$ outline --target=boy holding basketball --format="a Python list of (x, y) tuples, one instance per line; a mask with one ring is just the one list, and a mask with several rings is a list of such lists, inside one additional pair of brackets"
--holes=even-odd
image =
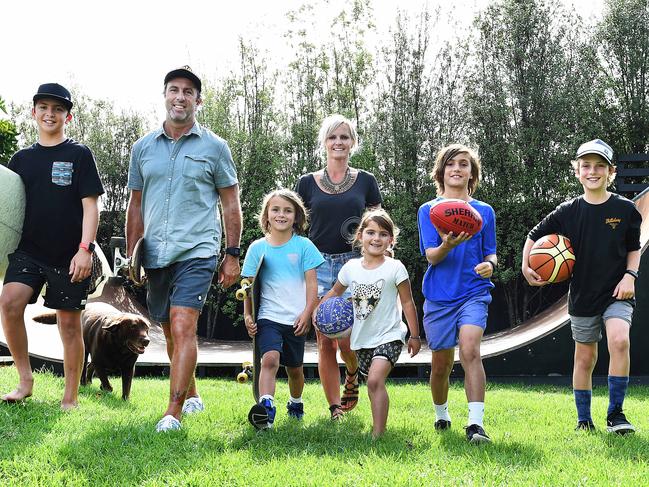
[[(423, 280), (422, 290), (425, 297), (423, 322), (432, 357), (430, 382), (436, 418), (434, 426), (437, 431), (451, 428), (451, 418), (448, 411), (448, 399), (449, 378), (454, 362), (455, 347), (459, 344), (460, 360), (465, 373), (465, 389), (469, 410), (466, 437), (470, 443), (483, 443), (491, 441), (484, 429), (483, 422), (486, 379), (480, 353), (480, 344), (487, 322), (488, 306), (491, 301), (491, 290), (494, 286), (490, 279), (497, 265), (495, 222), (495, 214), (491, 206), (471, 197), (480, 181), (481, 164), (477, 153), (470, 148), (459, 144), (453, 144), (438, 151), (432, 174), (439, 197), (420, 206), (418, 214), (420, 249), (429, 264)], [(479, 213), (483, 221), (482, 229), (472, 236), (465, 232), (454, 234), (433, 226), (430, 216), (430, 207), (449, 198), (463, 200)]]
[(590, 409), (592, 392), (592, 373), (597, 360), (597, 343), (602, 337), (601, 328), (605, 327), (610, 355), (608, 380), (609, 392), (609, 404), (607, 414), (607, 431), (622, 435), (636, 430), (624, 415), (622, 407), (629, 380), (630, 356), (629, 332), (633, 316), (635, 285), (640, 259), (640, 227), (642, 218), (632, 201), (606, 190), (614, 177), (613, 151), (609, 145), (598, 139), (581, 144), (577, 152), (577, 159), (572, 163), (576, 175), (584, 189), (584, 194), (559, 206), (530, 231), (523, 250), (522, 273), (531, 286), (542, 286), (547, 284), (528, 264), (530, 251), (536, 240), (547, 234), (559, 234), (570, 238), (575, 254), (575, 263), (569, 293), (569, 312), (575, 348), (573, 376), (573, 386), (578, 418), (577, 430), (594, 430)]

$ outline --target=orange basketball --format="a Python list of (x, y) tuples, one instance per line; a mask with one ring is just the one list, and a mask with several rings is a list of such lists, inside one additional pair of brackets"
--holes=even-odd
[(543, 237), (535, 242), (530, 252), (529, 259), (529, 266), (540, 276), (542, 280), (552, 283), (556, 283), (564, 281), (571, 277), (572, 272), (575, 261), (575, 256), (569, 239), (561, 235), (551, 234)]

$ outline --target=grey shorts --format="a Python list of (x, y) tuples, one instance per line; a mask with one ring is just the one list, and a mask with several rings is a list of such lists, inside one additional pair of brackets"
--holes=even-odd
[(633, 315), (633, 305), (627, 301), (615, 301), (600, 315), (589, 317), (584, 317), (570, 316), (571, 326), (573, 338), (576, 342), (583, 343), (590, 343), (599, 342), (602, 338), (602, 329), (607, 321), (614, 318), (621, 319), (627, 322), (631, 326)]

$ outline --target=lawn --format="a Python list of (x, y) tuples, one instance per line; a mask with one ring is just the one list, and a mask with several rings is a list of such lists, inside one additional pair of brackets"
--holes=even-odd
[[(57, 405), (63, 388), (62, 379), (46, 372), (36, 374), (35, 396), (21, 405), (0, 405), (0, 482), (4, 485), (283, 485), (361, 485), (646, 485), (649, 478), (649, 388), (632, 386), (624, 407), (639, 433), (626, 437), (607, 435), (603, 418), (607, 403), (605, 387), (596, 388), (593, 402), (594, 420), (599, 429), (595, 434), (574, 431), (575, 415), (571, 391), (564, 387), (489, 386), (485, 427), (494, 441), (491, 445), (471, 446), (465, 440), (462, 427), (466, 418), (466, 403), (461, 385), (453, 385), (450, 395), (450, 409), (453, 420), (452, 430), (440, 434), (433, 429), (434, 416), (428, 385), (421, 383), (389, 383), (391, 407), (386, 436), (377, 441), (370, 440), (371, 416), (365, 387), (361, 387), (361, 400), (358, 407), (339, 424), (331, 423), (318, 382), (309, 382), (304, 393), (306, 416), (302, 423), (287, 419), (284, 407), (288, 395), (285, 381), (278, 384), (278, 414), (274, 431), (255, 432), (245, 419), (251, 402), (250, 386), (227, 379), (199, 379), (199, 388), (207, 406), (206, 412), (184, 419), (182, 432), (157, 435), (153, 429), (166, 404), (168, 382), (163, 379), (136, 378), (129, 403), (119, 400), (119, 380), (114, 380), (115, 394), (100, 393), (97, 383), (81, 389), (81, 407), (74, 412), (62, 413)], [(18, 378), (12, 366), (0, 368), (0, 390), (8, 390)]]

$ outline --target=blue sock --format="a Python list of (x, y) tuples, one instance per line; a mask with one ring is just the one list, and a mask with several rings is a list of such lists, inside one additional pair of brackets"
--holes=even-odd
[(611, 414), (618, 407), (621, 411), (629, 381), (629, 377), (609, 376), (608, 375), (609, 397), (609, 404), (607, 414)]
[(591, 404), (592, 390), (579, 390), (573, 389), (574, 394), (578, 417), (578, 421), (585, 421), (592, 420), (591, 415)]

